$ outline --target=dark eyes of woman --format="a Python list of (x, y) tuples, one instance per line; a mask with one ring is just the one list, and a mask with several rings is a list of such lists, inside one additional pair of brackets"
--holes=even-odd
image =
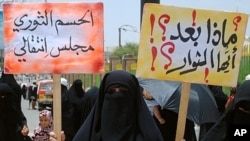
[(120, 92), (123, 93), (128, 92), (128, 89), (124, 87), (110, 87), (112, 88), (108, 88), (107, 92), (111, 94), (116, 92)]

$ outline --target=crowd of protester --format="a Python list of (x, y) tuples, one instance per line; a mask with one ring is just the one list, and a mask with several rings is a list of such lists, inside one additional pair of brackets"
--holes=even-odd
[[(65, 78), (61, 78), (62, 110), (62, 131), (61, 139), (64, 141), (78, 141), (82, 140), (91, 141), (116, 141), (120, 140), (133, 141), (170, 141), (175, 140), (178, 114), (167, 109), (161, 108), (159, 104), (155, 101), (153, 97), (141, 87), (136, 77), (132, 74), (125, 71), (119, 70), (106, 73), (101, 82), (99, 87), (95, 86), (86, 91), (83, 87), (83, 83), (81, 79), (75, 79), (70, 86)], [(29, 129), (27, 125), (27, 120), (21, 108), (21, 97), (26, 98), (23, 93), (27, 93), (30, 89), (18, 85), (13, 75), (3, 73), (0, 80), (0, 131), (0, 141), (12, 140), (14, 141), (31, 140), (38, 141), (42, 138), (46, 140), (56, 140), (53, 128), (52, 114), (54, 109), (51, 111), (46, 110), (40, 111), (39, 118), (39, 125), (34, 129)], [(196, 138), (194, 127), (194, 122), (186, 118), (186, 122), (183, 140), (190, 141), (209, 141), (213, 140), (218, 141), (228, 141), (230, 137), (229, 128), (235, 125), (250, 125), (250, 81), (247, 76), (246, 79), (242, 84), (237, 83), (237, 86), (231, 88), (229, 94), (224, 93), (221, 86), (207, 85), (213, 94), (221, 116), (219, 120), (209, 126), (209, 130), (200, 138)], [(27, 136), (30, 130), (35, 132), (33, 137)]]

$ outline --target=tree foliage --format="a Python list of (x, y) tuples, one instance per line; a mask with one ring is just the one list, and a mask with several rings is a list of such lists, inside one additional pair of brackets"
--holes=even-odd
[(128, 55), (133, 55), (134, 58), (137, 58), (138, 52), (138, 44), (134, 43), (126, 43), (125, 45), (119, 48), (117, 48), (112, 52), (111, 56), (116, 56), (121, 59), (122, 59), (122, 56), (125, 55), (130, 54)]

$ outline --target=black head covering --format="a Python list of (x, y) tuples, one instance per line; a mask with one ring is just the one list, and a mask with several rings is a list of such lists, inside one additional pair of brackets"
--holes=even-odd
[(0, 83), (0, 141), (15, 140), (17, 140), (17, 131), (16, 133), (18, 122), (18, 111), (16, 105), (17, 98), (13, 91), (9, 86), (8, 84), (4, 83)]
[(2, 75), (0, 79), (0, 83), (4, 83), (8, 84), (11, 89), (13, 90), (15, 95), (16, 95), (17, 99), (15, 102), (16, 106), (17, 106), (20, 117), (20, 120), (19, 121), (21, 126), (26, 125), (27, 125), (27, 120), (22, 111), (21, 106), (21, 87), (17, 82), (13, 74), (7, 74), (3, 72), (2, 71)]
[(85, 92), (82, 87), (83, 84), (81, 79), (77, 79), (75, 80), (74, 80), (72, 85), (69, 89), (70, 93), (77, 97), (78, 98), (82, 98), (84, 96)]
[[(119, 70), (106, 73), (100, 85), (99, 94), (95, 106), (92, 110), (88, 117), (72, 141), (78, 141), (82, 140), (87, 141), (159, 141), (163, 140), (161, 134), (148, 109), (146, 105), (140, 92), (140, 87), (138, 81), (135, 76), (125, 71)], [(127, 91), (120, 92), (116, 92), (111, 94), (106, 90), (112, 86), (119, 86), (126, 87)]]
[(21, 98), (21, 88), (20, 86), (16, 81), (13, 74), (6, 74), (3, 72), (2, 71), (2, 75), (0, 79), (0, 82), (5, 83), (7, 83), (13, 90), (17, 96)]
[[(69, 126), (71, 127), (65, 127), (72, 131), (72, 137), (78, 131), (82, 123), (81, 114), (82, 110), (81, 109), (81, 101), (83, 101), (85, 92), (83, 88), (82, 87), (82, 81), (81, 79), (77, 79), (73, 81), (73, 83), (67, 92), (67, 94), (69, 98), (68, 104), (72, 105), (72, 113), (73, 111), (71, 118), (72, 122), (69, 122)], [(63, 122), (68, 122), (64, 120)], [(73, 129), (70, 129), (71, 128)]]
[[(13, 74), (6, 74), (3, 72), (2, 71), (2, 75), (0, 79), (0, 83), (4, 83), (6, 84), (12, 89), (14, 93), (17, 98), (15, 102), (16, 105), (19, 111), (21, 111), (21, 88), (20, 86), (16, 81)], [(26, 125), (26, 120), (25, 123)]]
[(74, 80), (72, 85), (69, 89), (68, 91), (69, 93), (70, 101), (75, 104), (79, 105), (83, 98), (85, 93), (84, 89), (82, 87), (82, 81), (81, 79), (77, 79), (75, 80)]
[(208, 85), (208, 86), (212, 93), (214, 97), (218, 107), (219, 112), (222, 113), (225, 111), (225, 105), (227, 101), (228, 97), (223, 91), (222, 86), (212, 85)]
[(7, 118), (6, 120), (9, 120), (11, 122), (17, 122), (17, 119), (14, 120), (16, 121), (11, 121), (12, 118), (18, 118), (17, 117), (16, 113), (17, 114), (18, 112), (16, 111), (18, 111), (16, 103), (17, 99), (17, 98), (14, 92), (8, 84), (4, 83), (0, 83), (0, 110), (1, 108), (0, 112), (2, 116), (2, 114), (5, 116), (10, 116), (3, 113), (6, 112), (7, 112), (11, 114), (12, 115), (16, 115), (13, 117), (11, 117), (11, 119)]
[(18, 134), (23, 126), (23, 125), (27, 125), (27, 121), (21, 109), (21, 89), (17, 82), (16, 81), (13, 74), (5, 74), (3, 71), (0, 80), (0, 141), (11, 140), (17, 140)]
[(236, 92), (236, 94), (233, 103), (232, 103), (221, 117), (219, 121), (209, 130), (202, 141), (228, 141), (229, 139), (229, 135), (233, 134), (228, 132), (230, 131), (229, 128), (235, 125), (250, 125), (250, 114), (245, 113), (239, 110), (239, 106), (242, 107), (247, 110), (250, 110), (250, 80), (246, 80), (240, 85)]

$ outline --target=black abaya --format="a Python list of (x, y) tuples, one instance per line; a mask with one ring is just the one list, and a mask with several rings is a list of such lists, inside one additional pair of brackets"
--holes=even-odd
[(233, 134), (229, 132), (231, 131), (229, 129), (234, 127), (235, 126), (239, 125), (250, 126), (250, 115), (249, 113), (241, 112), (243, 111), (239, 110), (239, 107), (243, 107), (246, 110), (250, 112), (250, 80), (246, 80), (241, 84), (237, 90), (234, 100), (232, 103), (221, 117), (219, 121), (215, 123), (215, 124), (208, 132), (204, 137), (202, 140), (203, 141), (228, 141), (231, 139), (232, 141)]
[[(120, 70), (106, 73), (100, 85), (99, 94), (95, 106), (92, 110), (88, 117), (74, 138), (73, 141), (132, 141), (163, 141), (161, 134), (148, 109), (146, 105), (140, 92), (140, 89), (138, 81), (135, 76), (127, 72)], [(124, 91), (114, 92), (108, 91), (110, 87), (115, 87), (124, 88)]]

